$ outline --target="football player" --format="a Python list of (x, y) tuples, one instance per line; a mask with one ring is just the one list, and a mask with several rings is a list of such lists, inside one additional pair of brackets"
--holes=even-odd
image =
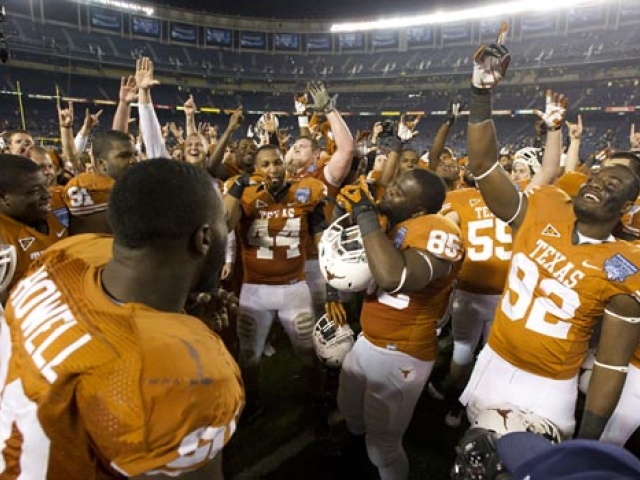
[[(437, 354), (436, 323), (447, 308), (449, 296), (464, 253), (458, 226), (437, 213), (441, 210), (446, 188), (440, 177), (427, 170), (413, 169), (401, 175), (388, 189), (376, 208), (363, 179), (358, 186), (344, 187), (336, 201), (354, 216), (360, 229), (369, 265), (376, 285), (367, 292), (360, 318), (362, 332), (343, 362), (339, 384), (338, 405), (352, 434), (365, 437), (369, 459), (377, 468), (382, 480), (407, 478), (409, 469), (408, 460), (402, 445), (402, 439), (412, 417), (415, 406), (432, 370)], [(386, 232), (381, 228), (378, 217), (379, 213), (387, 216), (390, 228)]]
[(94, 136), (92, 149), (98, 173), (81, 173), (69, 180), (64, 189), (63, 199), (70, 213), (70, 230), (73, 234), (84, 233), (110, 233), (110, 228), (106, 220), (107, 201), (111, 190), (117, 179), (122, 176), (129, 167), (137, 161), (136, 151), (128, 136), (121, 132), (112, 130), (105, 132), (99, 132)]
[(68, 236), (68, 230), (51, 211), (51, 197), (45, 177), (40, 166), (27, 158), (14, 155), (2, 154), (0, 158), (0, 244), (12, 245), (16, 248), (17, 261), (13, 278), (5, 294), (27, 270), (31, 262), (38, 257), (47, 247)]
[(219, 276), (227, 233), (222, 199), (206, 173), (187, 164), (162, 158), (136, 165), (120, 179), (112, 191), (107, 212), (114, 236), (82, 235), (69, 238), (44, 254), (12, 292), (0, 330), (0, 355), (3, 359), (0, 380), (0, 438), (5, 456), (0, 466), (0, 476), (6, 478), (61, 479), (118, 478), (147, 475), (157, 478), (221, 479), (221, 450), (233, 433), (244, 400), (239, 369), (217, 335), (208, 328), (209, 315), (201, 319), (184, 313), (189, 295), (198, 291), (197, 299), (212, 294)]
[[(330, 130), (336, 149), (333, 155), (323, 160), (320, 159), (321, 150), (315, 140), (306, 136), (299, 137), (293, 145), (287, 155), (287, 170), (291, 179), (298, 180), (305, 178), (316, 178), (324, 184), (330, 198), (334, 198), (350, 172), (353, 156), (355, 152), (355, 144), (350, 131), (336, 107), (336, 96), (331, 96), (322, 82), (310, 82), (307, 88), (313, 99), (313, 108), (317, 111), (325, 114), (330, 126)], [(308, 248), (305, 274), (312, 295), (316, 319), (320, 317), (324, 312), (326, 298), (326, 284), (319, 268), (315, 244), (311, 243), (304, 248)], [(330, 218), (332, 213), (331, 207), (328, 203), (325, 212), (326, 218)]]
[[(445, 423), (454, 429), (460, 425), (463, 409), (457, 399), (464, 388), (471, 372), (476, 349), (481, 339), (486, 342), (497, 305), (506, 281), (508, 264), (511, 258), (511, 228), (489, 211), (477, 187), (448, 191), (442, 213), (456, 223), (461, 229), (466, 254), (457, 281), (453, 299), (451, 315), (454, 348), (448, 377), (442, 384), (444, 392), (436, 392), (436, 397), (447, 397), (451, 407), (445, 418)], [(554, 129), (555, 122), (564, 120), (567, 105), (563, 95), (559, 96), (548, 90), (546, 112), (537, 111), (539, 116), (549, 123), (545, 149), (544, 168), (540, 168), (532, 178), (527, 178), (528, 188), (552, 182), (555, 178), (559, 167), (562, 139), (561, 128)], [(433, 384), (429, 384), (430, 392), (438, 388)]]
[(574, 432), (578, 374), (595, 324), (602, 316), (602, 333), (579, 434), (586, 438), (598, 438), (615, 406), (624, 382), (626, 369), (640, 334), (640, 307), (638, 295), (640, 284), (640, 253), (631, 244), (616, 239), (612, 234), (622, 215), (632, 207), (640, 189), (637, 176), (627, 167), (620, 165), (603, 168), (588, 179), (572, 202), (566, 194), (554, 186), (540, 186), (524, 194), (518, 192), (498, 162), (498, 149), (494, 124), (491, 119), (491, 91), (506, 74), (510, 56), (502, 41), (487, 47), (481, 46), (475, 54), (470, 101), (470, 115), (467, 141), (470, 167), (486, 203), (495, 216), (511, 226), (514, 237), (512, 256), (507, 283), (498, 308), (488, 340), (479, 357), (468, 384), (460, 399), (472, 421), (480, 410), (507, 403), (530, 410), (554, 423), (566, 438)]
[(225, 185), (225, 204), (227, 209), (230, 229), (240, 226), (239, 242), (243, 266), (243, 282), (240, 294), (240, 317), (238, 323), (238, 333), (240, 345), (239, 359), (247, 392), (247, 420), (262, 411), (258, 393), (260, 361), (271, 325), (277, 315), (295, 350), (302, 360), (316, 397), (323, 395), (321, 382), (316, 381), (318, 363), (312, 346), (312, 333), (315, 321), (310, 291), (305, 278), (306, 243), (310, 236), (317, 242), (325, 225), (323, 209), (327, 186), (315, 178), (285, 180), (285, 165), (279, 147), (272, 145), (265, 145), (256, 151), (254, 163), (254, 175), (245, 174), (229, 179)]

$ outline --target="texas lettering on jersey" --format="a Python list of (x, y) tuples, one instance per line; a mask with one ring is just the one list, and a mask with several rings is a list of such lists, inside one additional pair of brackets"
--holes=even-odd
[(570, 198), (555, 186), (543, 186), (530, 193), (526, 216), (514, 240), (513, 251), (506, 287), (497, 310), (488, 343), (502, 357), (519, 368), (548, 378), (569, 379), (577, 374), (584, 358), (595, 323), (600, 319), (608, 302), (615, 295), (635, 295), (640, 286), (640, 251), (628, 242), (612, 239), (608, 242), (574, 244), (574, 227), (576, 219)]

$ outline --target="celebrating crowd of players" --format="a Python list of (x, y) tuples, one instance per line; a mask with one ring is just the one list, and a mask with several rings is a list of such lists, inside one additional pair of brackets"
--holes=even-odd
[[(274, 319), (280, 322), (303, 366), (320, 436), (328, 434), (333, 370), (326, 367), (328, 349), (339, 349), (337, 332), (359, 323), (358, 339), (348, 336), (334, 401), (356, 443), (362, 442), (381, 479), (406, 479), (410, 466), (401, 442), (423, 389), (448, 402), (447, 425), (458, 426), (465, 411), (471, 426), (491, 428), (480, 421), (486, 411), (517, 412), (532, 426), (547, 422), (563, 441), (575, 436), (623, 445), (640, 425), (640, 251), (637, 247), (640, 158), (634, 152), (640, 136), (631, 132), (632, 147), (616, 146), (589, 169), (578, 160), (583, 121), (567, 122), (568, 98), (548, 90), (544, 110), (536, 111), (546, 138), (543, 147), (525, 148), (513, 155), (499, 148), (491, 115), (491, 94), (506, 74), (510, 57), (501, 40), (476, 52), (470, 93), (466, 159), (459, 159), (444, 145), (460, 105), (454, 105), (425, 157), (411, 148), (417, 120), (375, 125), (371, 135), (355, 141), (325, 85), (310, 81), (307, 93), (294, 99), (300, 135), (290, 143), (271, 114), (263, 115), (251, 137), (234, 138), (243, 127), (243, 110), (235, 111), (222, 135), (206, 124), (197, 125), (194, 98), (185, 103), (185, 127), (159, 125), (150, 96), (156, 81), (150, 58), (138, 59), (135, 74), (122, 79), (112, 130), (97, 131), (100, 114), (87, 111), (82, 129), (73, 137), (73, 106), (58, 106), (62, 153), (36, 146), (26, 130), (6, 134), (6, 152), (0, 159), (0, 293), (5, 312), (0, 328), (0, 475), (4, 478), (118, 478), (148, 474), (198, 479), (221, 477), (221, 451), (235, 430), (261, 414), (260, 366)], [(437, 328), (450, 316), (454, 350), (445, 378), (429, 381), (438, 353)], [(579, 428), (575, 426), (580, 370), (590, 357), (592, 368)], [(138, 103), (139, 141), (129, 134), (131, 103)], [(351, 294), (364, 299), (356, 319), (347, 313)], [(571, 143), (563, 154), (563, 128), (567, 127)], [(454, 474), (467, 479), (461, 459)], [(331, 242), (322, 232), (339, 231)], [(240, 299), (219, 289), (220, 281)]]

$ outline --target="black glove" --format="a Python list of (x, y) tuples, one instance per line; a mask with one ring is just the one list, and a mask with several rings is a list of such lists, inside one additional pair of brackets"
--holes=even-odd
[(453, 126), (456, 122), (459, 115), (461, 105), (460, 102), (452, 100), (449, 104), (443, 123), (449, 126), (449, 127)]
[(228, 193), (231, 196), (239, 200), (240, 200), (246, 187), (248, 187), (251, 183), (251, 177), (249, 173), (244, 173), (236, 177), (231, 187), (229, 188)]

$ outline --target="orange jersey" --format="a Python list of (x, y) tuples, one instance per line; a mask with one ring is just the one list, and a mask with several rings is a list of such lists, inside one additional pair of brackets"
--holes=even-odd
[(43, 233), (28, 225), (15, 220), (10, 217), (0, 214), (0, 243), (9, 244), (15, 246), (17, 258), (17, 262), (15, 272), (7, 291), (24, 275), (32, 261), (39, 257), (43, 251), (56, 242), (68, 236), (68, 230), (58, 219), (53, 213), (49, 213), (46, 218), (48, 233)]
[(0, 434), (4, 442), (0, 476), (7, 479), (30, 478), (57, 480), (114, 479), (154, 472), (174, 475), (200, 467), (219, 452), (233, 433), (244, 399), (239, 369), (217, 335), (196, 318), (182, 314), (157, 311), (143, 304), (118, 304), (105, 294), (101, 284), (101, 272), (111, 253), (111, 238), (93, 235), (80, 235), (61, 242), (42, 256), (15, 288), (7, 303), (6, 322), (0, 329), (2, 366), (0, 412)]
[(512, 242), (511, 229), (506, 223), (496, 218), (486, 205), (479, 191), (473, 187), (448, 192), (441, 213), (445, 215), (451, 212), (455, 212), (459, 216), (462, 239), (466, 254), (457, 278), (457, 288), (472, 293), (495, 295), (502, 293), (505, 284), (509, 261), (511, 257)]
[(577, 375), (586, 354), (594, 325), (603, 314), (606, 304), (616, 295), (635, 295), (640, 289), (640, 251), (629, 242), (617, 240), (599, 244), (573, 244), (572, 240), (576, 218), (570, 198), (556, 186), (540, 186), (529, 192), (527, 213), (513, 244), (513, 254), (506, 287), (495, 317), (488, 342), (492, 349), (516, 367), (534, 374), (553, 379), (568, 379)]
[[(277, 285), (288, 284), (304, 280), (304, 267), (306, 258), (305, 244), (310, 236), (309, 214), (326, 199), (326, 186), (316, 179), (305, 178), (298, 181), (292, 181), (283, 196), (277, 200), (262, 186), (250, 186), (245, 189), (241, 199), (242, 217), (240, 223), (240, 241), (243, 264), (243, 283)], [(228, 179), (227, 187), (233, 183), (234, 179)]]
[(565, 173), (556, 180), (555, 185), (562, 190), (568, 195), (572, 198), (576, 197), (581, 186), (585, 183), (587, 179), (587, 175), (583, 173), (576, 171), (571, 171)]
[(446, 311), (455, 277), (461, 263), (464, 252), (460, 236), (460, 230), (453, 222), (439, 215), (425, 215), (407, 220), (397, 225), (389, 232), (388, 237), (393, 240), (397, 249), (403, 251), (412, 248), (427, 251), (439, 258), (451, 261), (455, 265), (448, 277), (433, 282), (420, 291), (406, 294), (390, 294), (379, 290), (365, 298), (360, 320), (364, 336), (370, 341), (381, 348), (401, 351), (418, 359), (428, 361), (435, 360), (437, 352), (436, 322)]
[(66, 205), (64, 201), (64, 186), (54, 185), (48, 188), (52, 196), (51, 201), (51, 209), (52, 211), (58, 219), (65, 227), (69, 227), (69, 212)]
[(63, 199), (71, 214), (75, 216), (83, 216), (106, 211), (107, 207), (108, 198), (115, 181), (110, 177), (104, 175), (88, 173), (81, 173), (69, 180), (64, 189), (64, 194)]

